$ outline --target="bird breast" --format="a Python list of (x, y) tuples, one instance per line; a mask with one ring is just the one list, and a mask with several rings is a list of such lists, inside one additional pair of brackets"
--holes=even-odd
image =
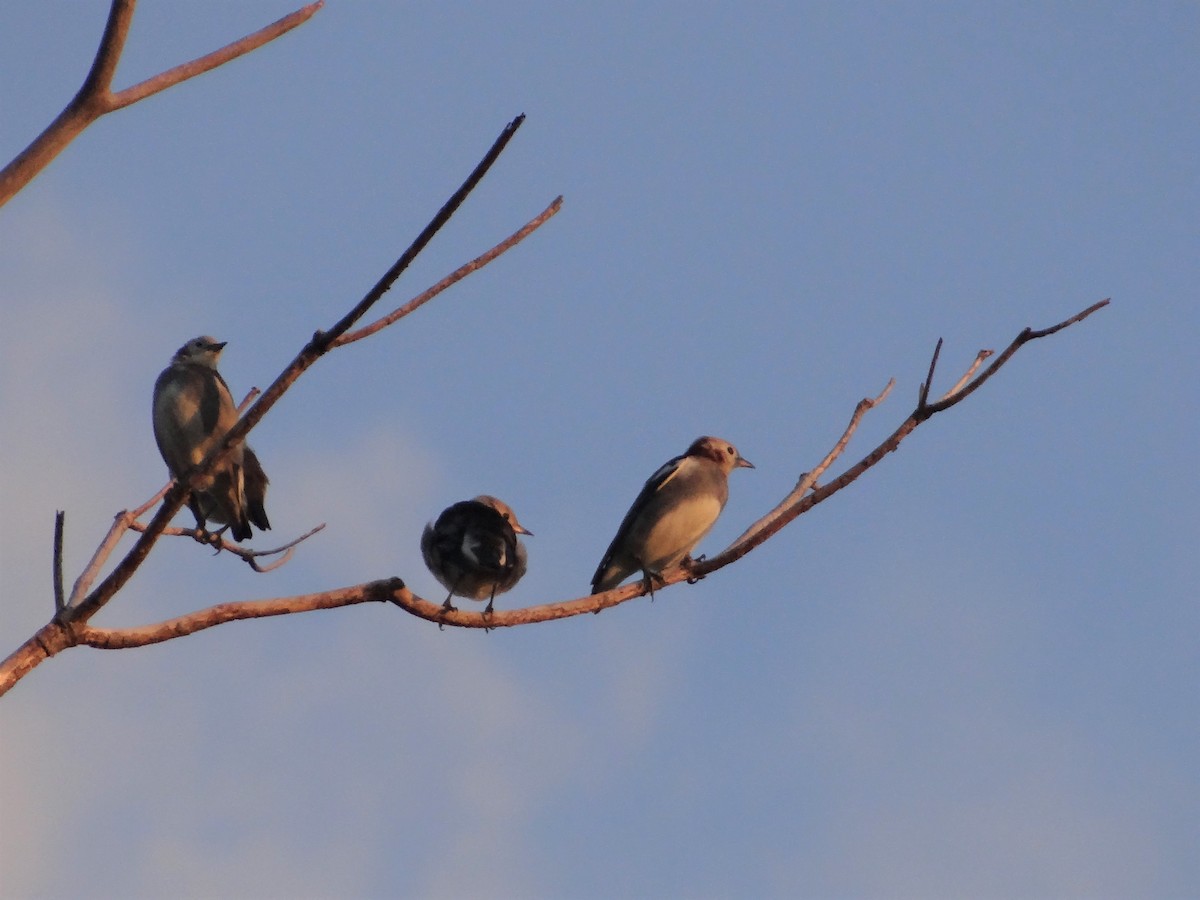
[(696, 546), (712, 528), (722, 509), (722, 504), (717, 496), (707, 493), (682, 499), (652, 525), (645, 537), (643, 565), (655, 571), (676, 564)]

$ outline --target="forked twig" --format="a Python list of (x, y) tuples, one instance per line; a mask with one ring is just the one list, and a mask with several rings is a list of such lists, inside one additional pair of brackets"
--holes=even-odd
[(244, 55), (274, 40), (305, 22), (324, 6), (324, 0), (317, 0), (246, 36), (196, 59), (181, 64), (123, 90), (113, 93), (106, 112), (118, 110), (175, 85), (205, 73), (225, 63)]
[(131, 87), (114, 93), (111, 84), (125, 45), (137, 0), (113, 0), (96, 56), (81, 88), (57, 117), (18, 155), (0, 171), (0, 207), (26, 185), (96, 119), (201, 74), (270, 42), (306, 21), (322, 7), (323, 0), (308, 5), (252, 34), (198, 59), (175, 67)]
[(563, 199), (561, 194), (541, 213), (516, 232), (486, 252), (460, 267), (426, 290), (392, 312), (369, 325), (341, 336), (331, 343), (333, 347), (345, 345), (365, 338), (400, 320), (463, 278), (481, 268), (518, 243), (538, 228), (561, 209)]

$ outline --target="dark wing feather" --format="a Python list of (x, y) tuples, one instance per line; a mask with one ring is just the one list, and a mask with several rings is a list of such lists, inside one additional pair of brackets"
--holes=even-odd
[(269, 481), (255, 453), (247, 444), (243, 447), (243, 463), (244, 495), (247, 515), (251, 523), (261, 530), (270, 530), (270, 524), (265, 509), (265, 496)]

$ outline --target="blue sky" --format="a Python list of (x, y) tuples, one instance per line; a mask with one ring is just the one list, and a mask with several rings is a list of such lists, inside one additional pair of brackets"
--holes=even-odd
[[(4, 421), (0, 630), (8, 652), (49, 618), (52, 512), (67, 509), (67, 577), (73, 579), (117, 511), (143, 501), (166, 479), (148, 424), (152, 381), (180, 343), (204, 332), (230, 341), (221, 368), (235, 393), (268, 384), (316, 328), (331, 324), (376, 281), (518, 112), (529, 118), (485, 182), (385, 300), (395, 306), (513, 231), (562, 193), (564, 210), (531, 239), (394, 328), (321, 361), (251, 436), (272, 479), (269, 545), (328, 522), (287, 567), (265, 576), (183, 540), (166, 541), (96, 624), (140, 625), (221, 601), (299, 594), (397, 574), (430, 598), (440, 590), (419, 559), (419, 530), (447, 504), (485, 491), (505, 498), (531, 530), (529, 573), (501, 609), (579, 596), (641, 481), (700, 433), (729, 438), (758, 468), (734, 473), (728, 509), (700, 550), (717, 551), (785, 494), (838, 438), (857, 400), (898, 379), (892, 398), (863, 424), (845, 460), (860, 457), (908, 415), (938, 336), (947, 387), (976, 354), (1112, 296), (1112, 306), (1080, 326), (1027, 347), (970, 401), (925, 425), (876, 469), (732, 568), (600, 615), (487, 634), (438, 629), (390, 608), (359, 608), (226, 626), (156, 647), (113, 653), (78, 648), (45, 663), (0, 702), (0, 893), (15, 897), (1175, 897), (1200, 895), (1200, 677), (1194, 401), (1200, 193), (1200, 12), (1194, 4), (388, 4), (331, 2), (308, 25), (248, 57), (98, 122), (0, 213), (0, 421)], [(6, 4), (0, 12), (0, 157), (18, 153), (78, 89), (102, 29), (107, 3)], [(140, 7), (116, 81), (124, 87), (285, 15), (287, 2)]]

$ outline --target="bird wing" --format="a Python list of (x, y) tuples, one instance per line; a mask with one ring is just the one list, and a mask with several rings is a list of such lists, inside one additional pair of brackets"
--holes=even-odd
[(603, 557), (592, 579), (593, 587), (600, 582), (613, 560), (625, 542), (637, 519), (660, 491), (678, 475), (681, 463), (686, 455), (681, 455), (671, 459), (652, 474), (643, 487), (623, 519), (613, 539)]
[(205, 405), (205, 378), (195, 367), (171, 366), (161, 373), (155, 384), (153, 411), (153, 428), (159, 449), (172, 474), (177, 476), (200, 460), (203, 443), (208, 434), (203, 425), (202, 409)]

